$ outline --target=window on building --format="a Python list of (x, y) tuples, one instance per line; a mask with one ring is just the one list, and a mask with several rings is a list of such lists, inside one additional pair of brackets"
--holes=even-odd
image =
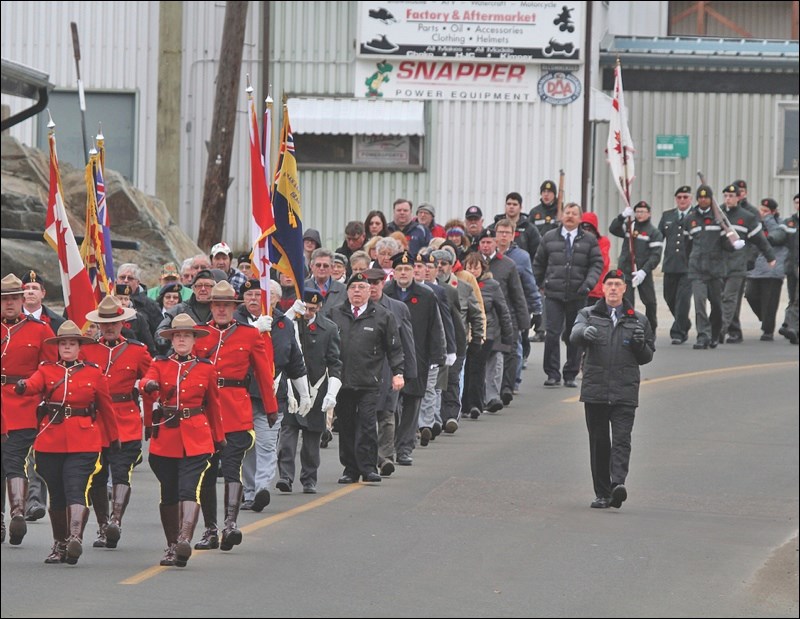
[[(135, 184), (136, 138), (136, 92), (86, 92), (86, 114), (85, 118), (87, 147), (91, 149), (100, 124), (105, 138), (106, 166), (121, 173), (126, 180)], [(56, 125), (56, 134), (59, 163), (68, 163), (78, 168), (85, 168), (84, 146), (81, 131), (81, 114), (77, 91), (56, 90), (50, 93), (48, 108)], [(48, 115), (44, 113), (37, 116), (37, 148), (48, 152)]]
[(797, 177), (800, 172), (798, 161), (800, 157), (800, 107), (796, 101), (778, 103), (778, 127), (776, 144), (778, 149), (777, 156), (777, 174)]
[(424, 102), (412, 101), (381, 101), (365, 99), (328, 99), (294, 98), (288, 102), (296, 148), (296, 156), (300, 169), (330, 169), (420, 171), (424, 169)]

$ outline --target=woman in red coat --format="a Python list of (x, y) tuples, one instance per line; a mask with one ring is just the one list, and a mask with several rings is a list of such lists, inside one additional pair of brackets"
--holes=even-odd
[(145, 438), (151, 438), (149, 463), (161, 486), (160, 510), (163, 529), (168, 543), (161, 565), (184, 567), (192, 553), (191, 541), (200, 512), (198, 497), (202, 480), (209, 467), (209, 459), (216, 450), (224, 447), (225, 439), (220, 411), (216, 368), (207, 360), (198, 358), (192, 354), (195, 338), (208, 336), (208, 330), (198, 326), (188, 314), (179, 314), (173, 320), (170, 328), (160, 332), (161, 337), (171, 340), (174, 353), (168, 357), (156, 357), (142, 380), (146, 392), (158, 397), (158, 404), (152, 412), (147, 406), (144, 412)]
[(59, 361), (55, 362), (44, 361), (29, 379), (17, 381), (16, 392), (42, 395), (43, 402), (39, 407), (38, 434), (34, 443), (36, 472), (46, 481), (51, 500), (50, 515), (54, 539), (53, 549), (44, 562), (76, 564), (82, 553), (82, 538), (89, 514), (86, 499), (93, 477), (100, 468), (100, 454), (102, 446), (108, 444), (113, 449), (119, 449), (118, 431), (112, 403), (103, 373), (95, 364), (78, 360), (81, 344), (95, 344), (93, 339), (83, 336), (75, 322), (67, 321), (58, 329), (58, 336), (46, 339), (45, 344), (58, 346)]
[(593, 306), (599, 299), (604, 298), (603, 287), (603, 280), (610, 268), (610, 241), (607, 237), (600, 234), (598, 220), (596, 213), (592, 212), (586, 212), (582, 214), (581, 227), (584, 231), (592, 233), (597, 239), (603, 260), (604, 266), (597, 284), (589, 293), (587, 299), (587, 306)]

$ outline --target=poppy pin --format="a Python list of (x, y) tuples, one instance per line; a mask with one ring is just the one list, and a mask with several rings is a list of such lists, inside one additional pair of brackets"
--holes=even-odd
[(635, 312), (634, 311), (633, 309), (628, 309), (627, 311), (627, 315), (632, 316), (633, 316)]
[(478, 285), (480, 289), (484, 288), (484, 282), (480, 281), (482, 282), (478, 282)]
[(737, 222), (738, 225), (744, 225), (744, 221), (743, 219), (739, 219)]
[(709, 218), (705, 219), (705, 223), (706, 225), (710, 225), (712, 223), (711, 219), (707, 219)]
[(411, 301), (412, 304), (416, 304), (418, 303), (418, 299), (416, 297), (412, 297), (410, 301)]
[(315, 332), (317, 328), (316, 324), (313, 324), (309, 325), (309, 330), (313, 332), (314, 330)]
[(130, 329), (131, 327), (131, 323), (129, 322), (124, 322), (123, 325), (124, 328), (126, 328)]
[(285, 324), (281, 321), (282, 322), (278, 322), (277, 325), (279, 329), (283, 329), (285, 328)]

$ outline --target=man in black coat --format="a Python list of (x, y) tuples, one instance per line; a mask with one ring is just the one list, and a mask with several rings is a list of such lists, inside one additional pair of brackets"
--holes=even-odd
[[(546, 332), (543, 365), (547, 378), (544, 385), (548, 387), (558, 386), (562, 376), (560, 365), (560, 339), (565, 330), (568, 335), (579, 309), (585, 307), (588, 294), (598, 282), (603, 268), (603, 260), (596, 237), (592, 234), (585, 234), (579, 226), (582, 214), (581, 205), (570, 203), (563, 207), (562, 224), (545, 234), (535, 256), (533, 269), (536, 280), (545, 297), (545, 324)], [(577, 387), (576, 378), (580, 368), (581, 347), (566, 337), (567, 359), (563, 367), (564, 387)]]
[(640, 384), (640, 366), (651, 362), (655, 350), (654, 336), (648, 320), (642, 313), (636, 312), (624, 296), (626, 288), (625, 273), (617, 268), (606, 274), (603, 283), (604, 298), (594, 305), (580, 310), (569, 339), (586, 350), (580, 399), (584, 404), (586, 421), (590, 442), (591, 468), (596, 499), (591, 504), (592, 508), (620, 507), (627, 497), (625, 483), (629, 468), (632, 431)]
[(330, 318), (338, 326), (341, 339), (342, 385), (338, 395), (335, 410), (339, 425), (339, 457), (344, 469), (338, 483), (345, 484), (356, 483), (360, 477), (366, 482), (381, 482), (381, 477), (377, 471), (377, 403), (382, 374), (383, 360), (387, 358), (392, 371), (392, 388), (399, 391), (404, 385), (403, 375), (404, 365), (402, 346), (394, 316), (382, 307), (370, 301), (370, 284), (362, 272), (351, 276), (347, 284), (347, 302), (337, 306), (330, 312)]
[(432, 366), (440, 367), (445, 361), (445, 338), (436, 296), (429, 288), (414, 281), (414, 257), (405, 251), (393, 256), (394, 279), (385, 286), (384, 294), (405, 303), (410, 311), (414, 336), (417, 366), (417, 377), (406, 382), (402, 392), (402, 409), (397, 425), (395, 441), (398, 465), (410, 466), (413, 462), (411, 455), (415, 446), (416, 434), (418, 428), (420, 404), (425, 393), (429, 374)]

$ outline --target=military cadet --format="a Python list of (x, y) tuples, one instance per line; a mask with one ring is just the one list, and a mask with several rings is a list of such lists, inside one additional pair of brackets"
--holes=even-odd
[[(364, 273), (352, 275), (347, 284), (348, 303), (337, 306), (331, 313), (331, 319), (338, 326), (341, 340), (342, 385), (337, 397), (335, 410), (339, 425), (339, 457), (345, 471), (338, 481), (342, 484), (356, 483), (360, 477), (366, 482), (381, 482), (381, 477), (377, 472), (377, 446), (376, 409), (384, 357), (388, 358), (392, 371), (392, 388), (399, 391), (403, 386), (403, 352), (396, 323), (392, 313), (370, 300), (370, 285)], [(429, 291), (431, 307), (435, 309), (433, 295)], [(410, 257), (406, 259), (412, 274)]]
[(415, 444), (419, 421), (420, 405), (426, 390), (428, 376), (432, 366), (440, 367), (445, 361), (445, 335), (436, 297), (430, 289), (414, 281), (414, 258), (407, 250), (393, 256), (393, 265), (394, 279), (384, 286), (384, 294), (405, 303), (410, 312), (414, 337), (417, 366), (417, 377), (405, 382), (402, 392), (402, 407), (396, 429), (395, 440), (397, 464), (408, 466), (413, 464), (412, 454)]
[[(98, 366), (105, 375), (118, 426), (121, 449), (113, 454), (105, 445), (101, 457), (102, 468), (93, 477), (89, 493), (98, 523), (98, 537), (92, 546), (116, 548), (121, 535), (121, 523), (130, 498), (133, 467), (141, 460), (142, 432), (138, 391), (135, 387), (138, 380), (143, 378), (150, 366), (152, 360), (145, 346), (140, 342), (124, 338), (121, 334), (124, 323), (135, 315), (135, 309), (122, 307), (118, 300), (109, 295), (103, 298), (97, 309), (88, 313), (85, 319), (99, 325), (101, 336), (96, 346), (87, 346), (82, 349), (82, 357)], [(113, 483), (112, 492), (112, 509), (110, 515), (107, 485), (110, 471)]]
[(170, 328), (161, 331), (162, 336), (170, 341), (173, 352), (169, 357), (156, 357), (142, 381), (146, 392), (159, 399), (156, 409), (144, 408), (145, 439), (150, 439), (149, 464), (160, 484), (160, 502), (159, 507), (162, 526), (168, 545), (159, 565), (185, 567), (192, 553), (191, 542), (201, 510), (197, 500), (203, 478), (214, 474), (208, 463), (211, 455), (225, 446), (225, 437), (221, 414), (217, 372), (209, 360), (196, 357), (191, 353), (197, 339), (208, 336), (209, 330), (198, 326), (188, 314), (180, 314), (173, 319)]
[[(735, 310), (727, 329), (728, 330), (721, 335), (726, 336), (725, 342), (736, 343), (742, 339), (742, 331), (740, 319), (740, 314), (744, 289), (746, 285), (746, 280), (742, 280), (742, 284), (737, 294), (737, 302)], [(737, 194), (737, 205), (749, 212), (755, 219), (760, 221), (760, 215), (759, 208), (749, 202), (747, 198), (748, 194), (747, 184), (745, 180), (740, 179), (730, 183), (736, 188)], [(744, 251), (747, 255), (747, 268), (749, 271), (753, 267), (760, 252), (758, 247), (752, 243), (747, 243)]]
[[(740, 240), (745, 241), (748, 245), (756, 247), (765, 257), (770, 268), (776, 265), (775, 255), (763, 232), (763, 228), (759, 215), (754, 215), (747, 209), (739, 205), (737, 187), (732, 184), (723, 189), (724, 203), (722, 208)], [(748, 266), (748, 249), (742, 251), (726, 251), (725, 256), (726, 272), (723, 279), (721, 329), (719, 343), (725, 343), (728, 329), (737, 313), (737, 308), (741, 303)], [(736, 333), (728, 338), (727, 343), (738, 343), (742, 341), (741, 333)]]
[[(46, 293), (45, 282), (35, 270), (30, 270), (22, 277), (23, 291), (23, 312), (49, 325), (54, 336), (65, 319), (43, 304)], [(27, 469), (29, 481), (25, 517), (27, 521), (34, 521), (42, 518), (46, 514), (47, 494), (46, 486), (40, 476), (36, 475), (32, 452), (28, 457), (28, 464)]]
[[(610, 225), (609, 232), (618, 237), (625, 239), (619, 258), (619, 268), (630, 274), (631, 287), (626, 287), (626, 300), (634, 307), (634, 289), (638, 288), (640, 298), (645, 307), (645, 311), (654, 334), (657, 327), (657, 301), (653, 277), (653, 271), (660, 262), (663, 245), (663, 234), (651, 223), (651, 206), (643, 199), (633, 207), (626, 207), (622, 214), (615, 218)], [(631, 261), (629, 234), (633, 235), (634, 260)], [(629, 216), (636, 219), (632, 227), (629, 231), (625, 222)]]
[[(540, 187), (540, 203), (531, 210), (528, 217), (529, 221), (533, 223), (534, 227), (538, 230), (540, 237), (544, 237), (545, 233), (559, 225), (557, 195), (557, 186), (555, 182), (550, 180), (545, 180)], [(545, 316), (544, 312), (538, 320), (538, 325), (534, 325), (535, 333), (532, 341), (539, 342), (545, 342)], [(531, 260), (533, 261), (535, 257), (535, 253), (531, 253)], [(542, 282), (537, 280), (537, 284), (541, 285)]]
[[(721, 322), (722, 279), (725, 273), (725, 244), (730, 245), (720, 224), (716, 220), (712, 209), (713, 191), (708, 185), (699, 185), (696, 194), (697, 204), (688, 214), (688, 223), (685, 228), (691, 241), (688, 277), (691, 283), (693, 300), (695, 309), (695, 326), (698, 338), (692, 348), (697, 350), (717, 347), (719, 341)], [(744, 241), (740, 239), (736, 241), (740, 251), (744, 246)], [(707, 302), (710, 306), (710, 313), (707, 309)]]
[(624, 297), (626, 282), (625, 272), (619, 268), (608, 272), (604, 278), (604, 298), (593, 306), (580, 309), (569, 338), (585, 350), (584, 366), (580, 400), (584, 403), (586, 422), (589, 435), (592, 479), (596, 498), (591, 504), (592, 508), (620, 508), (628, 495), (625, 484), (629, 469), (631, 437), (638, 400), (640, 380), (640, 366), (651, 362), (655, 350), (654, 335), (645, 316), (635, 310)]
[(317, 474), (320, 463), (320, 440), (326, 427), (325, 412), (336, 404), (337, 395), (341, 387), (342, 362), (340, 358), (340, 342), (338, 328), (332, 321), (318, 313), (322, 305), (322, 298), (318, 290), (309, 289), (304, 292), (305, 313), (294, 318), (307, 371), (313, 405), (307, 415), (289, 414), (284, 416), (278, 442), (278, 471), (280, 479), (289, 482), (290, 488), (295, 476), (295, 460), (299, 436), (302, 432), (302, 445), (300, 455), (301, 470), (299, 479), (306, 494), (316, 494)]
[[(215, 471), (219, 459), (225, 482), (225, 525), (218, 543), (221, 550), (228, 551), (242, 542), (242, 534), (236, 525), (242, 497), (241, 466), (244, 455), (253, 445), (253, 414), (248, 387), (247, 375), (250, 366), (262, 396), (270, 425), (276, 422), (278, 408), (273, 389), (272, 369), (265, 345), (256, 327), (236, 322), (233, 318), (235, 308), (240, 302), (232, 285), (224, 280), (215, 285), (210, 296), (212, 319), (205, 327), (210, 335), (195, 342), (195, 355), (212, 362), (216, 370), (227, 446), (211, 458), (211, 470)], [(203, 539), (196, 545), (196, 549), (215, 548), (215, 540), (218, 536), (216, 522), (217, 507), (216, 494), (216, 480), (212, 474), (204, 478), (201, 486), (200, 497), (206, 528)]]
[(14, 390), (19, 394), (30, 393), (43, 401), (38, 410), (39, 428), (34, 445), (37, 472), (45, 479), (50, 495), (50, 516), (54, 542), (52, 550), (44, 563), (61, 563), (76, 564), (82, 553), (82, 540), (89, 513), (86, 501), (91, 479), (99, 467), (101, 447), (109, 444), (115, 452), (120, 446), (117, 424), (105, 377), (99, 367), (92, 363), (79, 360), (81, 346), (85, 344), (97, 345), (93, 339), (83, 336), (79, 327), (68, 319), (60, 328), (56, 337), (49, 338), (44, 342), (58, 350), (58, 362), (44, 361), (30, 378), (18, 381)]
[(551, 180), (545, 180), (540, 187), (540, 203), (530, 210), (528, 217), (538, 231), (542, 238), (545, 233), (559, 225), (557, 210), (557, 186), (555, 182)]
[[(25, 520), (25, 511), (28, 488), (27, 459), (37, 433), (37, 423), (36, 412), (40, 399), (37, 394), (29, 392), (26, 396), (15, 393), (13, 386), (18, 380), (30, 378), (42, 361), (56, 359), (55, 347), (45, 346), (45, 340), (53, 334), (49, 326), (42, 321), (23, 313), (23, 299), (24, 293), (22, 281), (13, 274), (9, 274), (0, 281), (2, 292), (2, 375), (0, 379), (2, 386), (2, 396), (0, 403), (3, 431), (7, 436), (2, 447), (2, 469), (8, 491), (10, 510), (9, 538), (12, 545), (20, 544), (27, 531)], [(1, 536), (4, 541), (6, 531), (3, 519)], [(3, 515), (5, 504), (5, 489), (3, 489)]]
[(679, 345), (687, 341), (691, 323), (689, 316), (691, 301), (691, 285), (688, 275), (688, 269), (690, 242), (687, 230), (688, 216), (691, 206), (691, 187), (684, 185), (677, 188), (675, 195), (676, 207), (665, 211), (662, 215), (658, 228), (664, 238), (664, 251), (662, 268), (663, 276), (663, 296), (674, 319), (670, 329), (671, 344)]

